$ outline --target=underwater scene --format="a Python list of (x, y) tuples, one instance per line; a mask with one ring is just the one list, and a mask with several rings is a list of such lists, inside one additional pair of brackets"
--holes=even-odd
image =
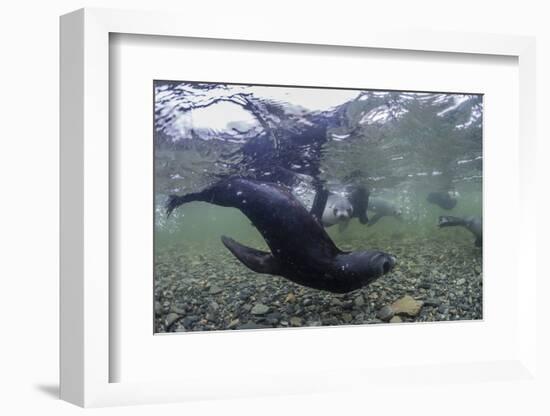
[(154, 327), (155, 333), (469, 320), (483, 319), (482, 226), (482, 133), (483, 95), (477, 94), (346, 89), (172, 81), (154, 81)]

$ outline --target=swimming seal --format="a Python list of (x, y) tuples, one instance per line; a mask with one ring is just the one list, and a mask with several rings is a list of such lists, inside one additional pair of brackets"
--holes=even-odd
[(237, 208), (249, 219), (262, 235), (271, 251), (270, 253), (247, 247), (226, 236), (222, 236), (222, 242), (244, 265), (255, 272), (282, 276), (296, 283), (313, 288), (338, 293), (345, 293), (361, 288), (391, 270), (395, 264), (395, 258), (387, 253), (376, 251), (345, 252), (337, 248), (324, 229), (317, 217), (313, 216), (290, 191), (278, 185), (237, 177), (221, 180), (202, 191), (181, 196), (170, 195), (166, 208), (168, 215), (176, 208), (182, 204), (194, 201), (202, 201), (225, 207)]
[(392, 203), (386, 200), (382, 199), (378, 197), (371, 197), (369, 203), (369, 209), (375, 213), (369, 220), (368, 226), (371, 226), (375, 224), (382, 218), (385, 216), (396, 217), (394, 218), (401, 219), (402, 211)]
[(426, 199), (429, 202), (437, 205), (444, 209), (449, 210), (453, 209), (456, 206), (458, 193), (455, 191), (450, 190), (448, 191), (443, 191), (433, 192), (429, 193)]
[(450, 216), (439, 216), (438, 227), (460, 226), (465, 228), (471, 232), (476, 238), (474, 243), (476, 247), (482, 247), (482, 220), (478, 218), (474, 217), (468, 217), (462, 218)]
[(325, 208), (322, 215), (322, 223), (326, 228), (339, 223), (339, 230), (342, 231), (346, 228), (353, 213), (353, 207), (349, 200), (344, 196), (336, 194), (330, 194), (328, 197)]

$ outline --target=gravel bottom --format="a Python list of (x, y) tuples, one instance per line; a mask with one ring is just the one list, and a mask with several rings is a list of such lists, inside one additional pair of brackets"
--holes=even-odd
[[(393, 271), (364, 288), (342, 295), (306, 288), (279, 277), (254, 273), (246, 268), (220, 244), (214, 248), (172, 247), (157, 253), (155, 268), (155, 332), (175, 332), (321, 326), (437, 321), (482, 320), (482, 252), (472, 244), (438, 239), (402, 239), (396, 241), (388, 240), (369, 241), (368, 247), (384, 250), (397, 256), (397, 265)], [(362, 240), (352, 240), (338, 246), (345, 250), (366, 246)]]

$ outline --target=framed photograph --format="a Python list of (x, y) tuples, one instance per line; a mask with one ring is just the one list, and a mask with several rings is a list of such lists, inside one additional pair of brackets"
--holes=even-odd
[(277, 328), (482, 319), (482, 126), (483, 102), (481, 94), (368, 90), (154, 80), (155, 247), (154, 251), (155, 333)]
[(381, 388), (392, 380), (412, 384), (461, 380), (471, 383), (505, 380), (519, 381), (534, 377), (535, 323), (525, 317), (535, 313), (536, 263), (529, 261), (534, 243), (529, 180), (534, 164), (534, 39), (501, 35), (368, 31), (327, 36), (323, 30), (279, 32), (269, 25), (241, 36), (222, 24), (208, 29), (171, 14), (85, 9), (61, 17), (61, 398), (84, 407), (127, 404)]

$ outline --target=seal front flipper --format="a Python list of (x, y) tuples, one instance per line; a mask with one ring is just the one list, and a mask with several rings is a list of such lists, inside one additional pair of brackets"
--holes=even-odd
[(339, 232), (344, 232), (347, 228), (349, 224), (349, 220), (347, 221), (343, 221), (339, 223), (339, 227), (338, 228)]
[(310, 214), (316, 218), (317, 220), (321, 221), (329, 195), (329, 191), (325, 189), (321, 186), (318, 189), (315, 195), (311, 210), (310, 209)]
[(237, 259), (250, 269), (258, 273), (275, 274), (279, 274), (280, 267), (278, 262), (270, 253), (261, 251), (250, 247), (245, 246), (226, 236), (221, 237), (222, 242)]
[(367, 213), (369, 202), (370, 191), (364, 186), (358, 186), (354, 188), (349, 196), (349, 199), (352, 205), (353, 209), (353, 216), (358, 217), (360, 224), (365, 224), (369, 223), (369, 219)]

